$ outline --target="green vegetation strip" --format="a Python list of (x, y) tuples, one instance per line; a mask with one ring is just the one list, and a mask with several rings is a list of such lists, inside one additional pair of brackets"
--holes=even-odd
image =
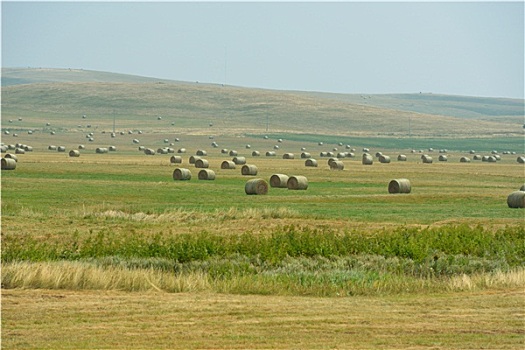
[[(269, 287), (277, 284), (294, 289), (291, 294), (331, 295), (342, 290), (349, 294), (369, 294), (378, 284), (392, 279), (391, 286), (398, 286), (400, 280), (425, 282), (464, 275), (509, 272), (523, 267), (525, 260), (525, 227), (506, 227), (491, 233), (480, 226), (452, 225), (433, 228), (419, 228), (399, 227), (392, 230), (383, 229), (372, 234), (360, 232), (336, 232), (330, 229), (315, 229), (288, 225), (269, 235), (240, 234), (234, 235), (216, 235), (205, 232), (167, 237), (161, 233), (148, 237), (137, 235), (132, 232), (117, 234), (106, 228), (81, 238), (79, 234), (74, 234), (69, 238), (56, 239), (9, 235), (2, 239), (2, 262), (8, 266), (24, 262), (34, 263), (67, 261), (90, 264), (102, 269), (119, 269), (123, 271), (144, 270), (176, 276), (204, 276), (207, 280), (224, 287), (224, 281), (236, 281), (236, 287), (242, 280), (244, 287), (249, 279), (258, 286), (232, 291), (243, 293), (280, 293)], [(5, 288), (21, 287), (8, 268), (2, 275)], [(398, 287), (384, 288), (399, 291)]]
[[(400, 137), (355, 137), (312, 134), (278, 133), (266, 134), (270, 139), (281, 139), (290, 141), (307, 142), (322, 142), (327, 145), (336, 145), (340, 143), (351, 145), (361, 151), (360, 147), (387, 149), (404, 149), (408, 150), (413, 149), (427, 151), (429, 147), (435, 150), (444, 149), (458, 151), (466, 151), (475, 150), (478, 152), (489, 152), (493, 150), (523, 152), (524, 146), (524, 142), (523, 137), (515, 137), (509, 136), (503, 137), (481, 138), (446, 138), (448, 137), (436, 138)], [(260, 137), (262, 135), (250, 135), (247, 136)]]

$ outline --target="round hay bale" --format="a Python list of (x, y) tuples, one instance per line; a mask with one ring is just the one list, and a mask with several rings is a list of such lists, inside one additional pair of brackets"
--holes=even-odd
[(8, 149), (6, 145), (2, 145), (1, 147), (0, 145), (0, 151), (3, 153), (7, 152)]
[(189, 157), (189, 164), (195, 164), (197, 160), (201, 159), (201, 157), (195, 156), (193, 156), (193, 155)]
[(278, 149), (280, 148), (279, 145), (274, 145), (274, 147), (273, 148), (277, 150)]
[(368, 153), (364, 153), (362, 157), (362, 164), (365, 165), (372, 165), (373, 163), (373, 157)]
[(218, 143), (214, 141), (214, 142), (211, 143), (211, 146), (214, 148), (218, 148), (219, 147)]
[(66, 150), (65, 146), (58, 146), (57, 149), (58, 152), (65, 152)]
[(1, 161), (1, 170), (15, 170), (16, 168), (17, 162), (15, 159), (9, 158), (2, 158)]
[(292, 153), (284, 153), (282, 157), (282, 159), (294, 159), (295, 157), (296, 156)]
[(191, 178), (191, 172), (189, 169), (183, 168), (176, 168), (173, 173), (173, 179), (176, 180), (190, 180)]
[(263, 179), (253, 179), (248, 181), (247, 181), (245, 185), (245, 193), (249, 195), (266, 195), (268, 192), (268, 183)]
[(305, 166), (308, 167), (318, 167), (318, 163), (316, 159), (310, 158), (305, 161)]
[(520, 187), (520, 191), (525, 191), (525, 184), (524, 184)]
[(188, 151), (184, 148), (179, 148), (177, 151), (177, 153), (185, 153)]
[(497, 158), (494, 156), (489, 156), (487, 161), (493, 163), (497, 162)]
[(145, 154), (148, 155), (155, 155), (156, 153), (157, 152), (153, 149), (149, 148), (145, 148), (144, 151)]
[(235, 150), (230, 150), (229, 152), (229, 156), (230, 156), (234, 157), (238, 155), (238, 152)]
[(168, 149), (164, 147), (165, 148), (158, 148), (157, 151), (158, 154), (168, 154)]
[(346, 158), (348, 154), (347, 152), (338, 152), (336, 156), (336, 157), (340, 159), (342, 158)]
[(525, 191), (513, 191), (507, 198), (507, 203), (509, 208), (525, 208)]
[(383, 153), (379, 151), (375, 153), (375, 157), (378, 158), (382, 156), (383, 154)]
[(80, 152), (77, 150), (70, 150), (69, 153), (69, 157), (78, 157), (80, 156)]
[(399, 154), (397, 158), (398, 161), (407, 161), (407, 156), (403, 154)]
[(221, 148), (221, 153), (223, 154), (227, 154), (228, 153), (228, 149), (223, 148), (222, 150)]
[(78, 144), (78, 149), (81, 150), (85, 149), (85, 145), (81, 144), (79, 146)]
[(209, 168), (209, 164), (208, 160), (204, 159), (199, 159), (195, 161), (195, 167), (198, 168)]
[(272, 157), (276, 156), (276, 152), (272, 151), (267, 151), (265, 155), (268, 157)]
[(143, 146), (139, 146), (138, 149), (140, 151), (144, 151), (145, 149), (145, 147)]
[(114, 146), (109, 146), (108, 148), (108, 152), (109, 151), (113, 152), (116, 151), (116, 147)]
[(275, 174), (270, 177), (270, 185), (271, 187), (280, 188), (287, 188), (287, 184), (289, 177), (288, 175), (282, 174)]
[(48, 150), (51, 150), (56, 151), (57, 150), (57, 146), (53, 145), (49, 145), (48, 148)]
[(241, 174), (244, 175), (252, 176), (257, 175), (258, 170), (256, 166), (254, 165), (245, 164), (241, 169)]
[(422, 158), (422, 162), (427, 164), (431, 164), (433, 161), (432, 157), (427, 155), (422, 155), (421, 160)]
[(303, 159), (307, 159), (312, 157), (310, 153), (306, 152), (302, 152), (301, 154), (301, 158)]
[(446, 155), (442, 154), (440, 156), (439, 154), (438, 161), (440, 161), (444, 162), (448, 161), (448, 157)]
[(231, 160), (237, 165), (241, 165), (246, 164), (246, 158), (244, 157), (238, 156), (240, 157), (235, 157)]
[(339, 160), (339, 159), (335, 157), (332, 157), (328, 159), (327, 163), (330, 167), (332, 163)]
[(133, 142), (135, 144), (137, 144), (141, 142), (137, 139), (133, 139), (132, 143)]
[(518, 157), (517, 158), (517, 162), (521, 164), (525, 164), (525, 158), (524, 156), (520, 156)]
[(234, 169), (236, 168), (236, 164), (232, 161), (223, 161), (221, 164), (221, 169)]
[(252, 154), (252, 156), (256, 157), (260, 156), (260, 152), (258, 151), (253, 151)]
[(388, 188), (388, 192), (392, 194), (403, 193), (410, 193), (411, 191), (411, 185), (409, 180), (407, 179), (394, 179), (389, 182)]
[(287, 183), (287, 188), (290, 190), (306, 190), (308, 187), (308, 181), (306, 177), (304, 176), (290, 176)]
[(215, 180), (215, 173), (213, 170), (207, 169), (203, 169), (199, 171), (198, 175), (198, 179), (201, 180)]
[(5, 158), (9, 159), (13, 159), (16, 163), (18, 161), (18, 157), (14, 154), (8, 153), (5, 155)]
[(383, 154), (379, 156), (379, 162), (382, 163), (387, 164), (391, 162), (391, 160), (390, 156), (384, 155)]
[(331, 171), (332, 170), (344, 170), (344, 163), (342, 161), (338, 160), (337, 160), (329, 163)]
[(328, 157), (328, 152), (324, 151), (321, 151), (319, 155), (321, 157)]
[(23, 149), (27, 152), (31, 152), (33, 151), (33, 147), (32, 146), (24, 145)]
[(473, 160), (482, 160), (482, 156), (477, 154), (473, 156)]
[(15, 151), (16, 154), (24, 154), (27, 152), (22, 148), (16, 148)]
[(96, 153), (100, 154), (107, 153), (108, 153), (108, 148), (101, 147), (97, 147), (99, 148), (96, 148)]
[(180, 164), (184, 161), (183, 160), (181, 156), (178, 156), (174, 155), (170, 157), (170, 163), (175, 164)]
[(245, 147), (247, 149), (251, 149), (251, 145), (250, 144), (246, 144)]
[(464, 156), (460, 158), (460, 162), (465, 163), (469, 163), (471, 161), (470, 158)]

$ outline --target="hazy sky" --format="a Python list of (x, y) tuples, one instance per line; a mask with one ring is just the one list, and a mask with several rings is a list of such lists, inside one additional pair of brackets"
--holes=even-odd
[(396, 93), (427, 92), (461, 95), (524, 98), (524, 2), (331, 2), (29, 2), (2, 2), (2, 67), (19, 67), (79, 68), (178, 80), (208, 82), (259, 88), (355, 93)]

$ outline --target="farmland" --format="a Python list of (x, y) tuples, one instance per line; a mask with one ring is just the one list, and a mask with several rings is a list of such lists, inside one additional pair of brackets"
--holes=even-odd
[[(33, 151), (18, 155), (16, 170), (2, 171), (2, 345), (6, 348), (129, 348), (133, 343), (142, 348), (293, 348), (355, 347), (518, 348), (523, 345), (523, 289), (525, 282), (524, 211), (506, 206), (506, 197), (525, 183), (524, 166), (515, 160), (524, 154), (522, 100), (452, 98), (425, 96), (424, 106), (410, 106), (419, 96), (350, 96), (272, 91), (133, 78), (93, 72), (78, 72), (67, 80), (68, 71), (29, 72), (4, 72), (15, 84), (2, 88), (2, 143), (32, 145)], [(267, 195), (246, 195), (244, 185), (251, 178), (268, 179), (274, 174), (301, 175), (308, 178), (307, 191), (270, 187)], [(221, 162), (232, 159), (231, 149), (258, 168), (257, 176), (241, 176), (241, 167), (221, 170)], [(216, 180), (198, 180), (198, 171), (188, 158), (203, 149)], [(408, 194), (388, 194), (388, 182), (399, 178), (409, 178), (413, 190)], [(331, 170), (321, 152), (352, 152), (343, 158), (344, 170)], [(361, 164), (363, 148), (391, 156), (391, 163)], [(57, 319), (70, 320), (89, 337), (69, 338)], [(178, 166), (192, 171), (191, 181), (173, 181), (173, 172)], [(103, 315), (112, 316), (112, 325), (124, 333), (107, 337)], [(461, 164), (460, 157), (491, 156), (497, 150), (498, 162), (475, 160)], [(145, 155), (138, 147), (173, 149), (168, 154)], [(301, 152), (309, 152), (320, 166), (305, 167)], [(422, 324), (429, 312), (444, 322)], [(117, 150), (99, 155), (94, 150), (112, 145)], [(186, 334), (167, 334), (172, 323)], [(422, 164), (421, 154), (433, 156), (433, 164)], [(181, 155), (182, 164), (171, 164), (171, 155)], [(65, 146), (66, 153), (48, 149), (50, 145)], [(79, 157), (67, 156), (82, 143)], [(441, 102), (438, 114), (425, 113)], [(461, 118), (454, 114), (461, 109), (471, 111)], [(294, 159), (282, 159), (283, 153), (294, 153)], [(398, 154), (406, 154), (407, 161), (397, 161)], [(42, 310), (50, 319), (36, 319)], [(149, 314), (143, 323), (135, 319), (143, 314)], [(148, 336), (137, 344), (141, 331)], [(266, 151), (276, 151), (276, 156), (266, 157)], [(470, 319), (469, 327), (457, 315)], [(23, 313), (15, 312), (23, 304)]]

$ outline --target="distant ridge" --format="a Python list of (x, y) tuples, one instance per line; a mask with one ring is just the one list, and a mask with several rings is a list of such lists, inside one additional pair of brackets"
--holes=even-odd
[(124, 74), (78, 69), (37, 68), (2, 68), (2, 73), (1, 86), (8, 86), (24, 84), (45, 83), (82, 82), (107, 82), (130, 83), (172, 82), (176, 82), (168, 80)]

